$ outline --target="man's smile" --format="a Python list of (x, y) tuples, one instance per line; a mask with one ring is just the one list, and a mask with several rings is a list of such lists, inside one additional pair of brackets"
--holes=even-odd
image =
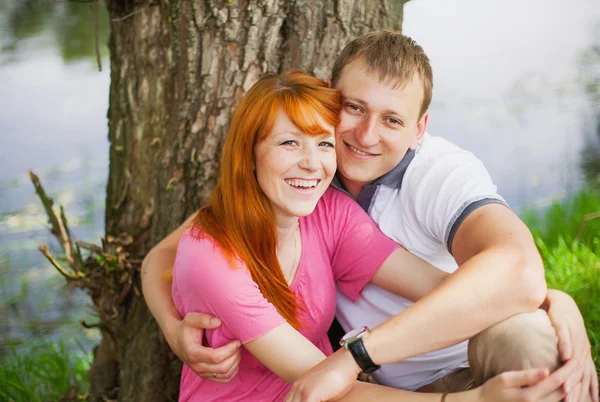
[(351, 152), (359, 156), (366, 157), (378, 156), (378, 154), (369, 153), (361, 150), (345, 142), (344, 143)]

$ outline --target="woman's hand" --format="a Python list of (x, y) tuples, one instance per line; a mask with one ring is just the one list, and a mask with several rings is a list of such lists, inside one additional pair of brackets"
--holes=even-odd
[(576, 359), (571, 359), (568, 363), (564, 365), (549, 376), (548, 369), (533, 369), (527, 370), (506, 372), (498, 375), (489, 380), (482, 386), (476, 389), (478, 393), (476, 400), (480, 401), (509, 402), (526, 401), (549, 402), (557, 402), (569, 395), (579, 393), (582, 386), (581, 381), (577, 381), (575, 384), (567, 383), (568, 392), (565, 392), (563, 385), (572, 374), (578, 370), (578, 364)]
[(212, 329), (222, 325), (217, 318), (207, 314), (191, 312), (187, 314), (184, 319), (174, 326), (167, 340), (175, 354), (189, 367), (203, 379), (223, 383), (229, 383), (237, 374), (241, 357), (240, 344), (239, 340), (215, 349), (203, 346), (202, 341), (205, 329)]

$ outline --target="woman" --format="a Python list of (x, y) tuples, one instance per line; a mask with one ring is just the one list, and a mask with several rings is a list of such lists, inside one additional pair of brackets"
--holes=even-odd
[[(216, 348), (238, 338), (244, 344), (238, 376), (227, 384), (203, 380), (187, 367), (183, 369), (179, 400), (233, 400), (255, 401), (283, 400), (289, 390), (289, 384), (332, 352), (326, 333), (335, 313), (335, 287), (355, 300), (366, 283), (371, 282), (385, 289), (417, 299), (441, 281), (445, 274), (412, 255), (381, 233), (362, 209), (345, 194), (328, 188), (336, 169), (334, 131), (341, 107), (341, 94), (317, 79), (296, 70), (281, 75), (262, 78), (246, 94), (235, 113), (223, 151), (220, 179), (207, 206), (199, 211), (192, 227), (185, 232), (178, 247), (173, 280), (173, 299), (181, 316), (193, 311), (208, 312), (220, 318), (223, 326), (206, 332), (207, 343)], [(413, 393), (359, 382), (343, 400), (389, 400), (440, 401), (440, 395)], [(491, 380), (481, 388), (452, 396), (456, 400), (517, 400), (520, 396), (518, 388), (509, 390), (506, 382)], [(404, 287), (404, 279), (394, 269), (408, 264), (421, 274), (419, 288), (409, 295)], [(523, 385), (536, 384), (543, 373), (539, 371), (510, 373)], [(536, 386), (546, 387), (549, 401), (561, 400), (563, 394), (543, 382)]]

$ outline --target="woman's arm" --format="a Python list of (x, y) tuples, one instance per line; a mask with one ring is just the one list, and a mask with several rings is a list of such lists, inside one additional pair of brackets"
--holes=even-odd
[[(244, 345), (248, 351), (270, 370), (289, 383), (293, 383), (297, 378), (325, 359), (325, 355), (313, 344), (289, 324), (284, 323), (257, 339), (249, 342)], [(364, 383), (356, 381), (355, 386), (339, 401), (397, 401), (403, 396), (407, 402), (439, 402), (440, 394), (419, 394), (377, 385)], [(462, 402), (468, 399), (461, 399)]]
[[(468, 391), (448, 395), (445, 402), (481, 402), (485, 401), (506, 402), (526, 401), (533, 400), (547, 402), (559, 402), (565, 395), (561, 386), (578, 365), (573, 361), (549, 376), (547, 369), (536, 369), (504, 373), (488, 381), (481, 387)], [(288, 324), (284, 323), (262, 336), (245, 344), (248, 351), (278, 376), (291, 383), (325, 359), (324, 354), (314, 345)], [(373, 401), (439, 402), (442, 394), (431, 394), (411, 392), (378, 385), (355, 381), (349, 392), (337, 400), (346, 402)], [(317, 402), (324, 400), (315, 395), (304, 394), (295, 386), (287, 396), (286, 402), (298, 401)], [(326, 372), (329, 381), (334, 383), (342, 380)]]

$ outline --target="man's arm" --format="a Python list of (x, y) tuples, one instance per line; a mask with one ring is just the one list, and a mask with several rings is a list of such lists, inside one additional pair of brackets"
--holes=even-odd
[(496, 204), (488, 204), (474, 211), (462, 222), (453, 240), (452, 249), (460, 268), (432, 292), (403, 312), (375, 328), (364, 343), (375, 364), (385, 364), (403, 360), (416, 355), (450, 346), (470, 338), (484, 329), (515, 314), (535, 310), (545, 300), (546, 290), (543, 265), (530, 232), (514, 213), (504, 206)]
[[(453, 250), (460, 269), (444, 279), (433, 291), (421, 298), (412, 306), (374, 329), (364, 341), (365, 348), (375, 364), (386, 364), (403, 360), (410, 357), (456, 344), (471, 337), (492, 325), (518, 313), (532, 311), (541, 305), (546, 295), (546, 287), (542, 262), (529, 231), (521, 221), (505, 206), (497, 204), (488, 204), (472, 212), (459, 227), (453, 241)], [(310, 396), (301, 400), (310, 400), (315, 393), (330, 398), (334, 392), (326, 373), (333, 373), (337, 376), (346, 379), (346, 386), (350, 387), (360, 370), (348, 350), (343, 347), (293, 384), (295, 392)], [(382, 272), (391, 273), (398, 262), (389, 257), (381, 267)], [(374, 278), (374, 283), (385, 282), (378, 274)], [(416, 299), (422, 294), (422, 290), (414, 293), (412, 298)]]
[[(173, 268), (177, 251), (178, 243), (183, 233), (191, 224), (195, 215), (191, 216), (175, 230), (153, 247), (143, 260), (141, 269), (142, 289), (145, 300), (150, 311), (156, 320), (168, 341), (174, 339), (172, 331), (182, 320), (182, 318), (177, 311), (172, 300), (171, 285), (171, 281), (166, 278), (167, 272)], [(174, 346), (169, 342), (172, 349), (175, 350)]]
[[(177, 311), (172, 299), (171, 281), (166, 277), (166, 273), (173, 268), (177, 251), (178, 244), (182, 234), (193, 223), (194, 214), (160, 242), (147, 254), (142, 263), (142, 288), (144, 297), (150, 311), (156, 320), (173, 352), (186, 364), (203, 378), (219, 382), (229, 382), (237, 373), (240, 359), (239, 342), (232, 342), (219, 348), (215, 349), (202, 346), (203, 330), (218, 327), (221, 323), (216, 317), (200, 313), (190, 313), (183, 320)], [(219, 376), (214, 377), (213, 373)]]

